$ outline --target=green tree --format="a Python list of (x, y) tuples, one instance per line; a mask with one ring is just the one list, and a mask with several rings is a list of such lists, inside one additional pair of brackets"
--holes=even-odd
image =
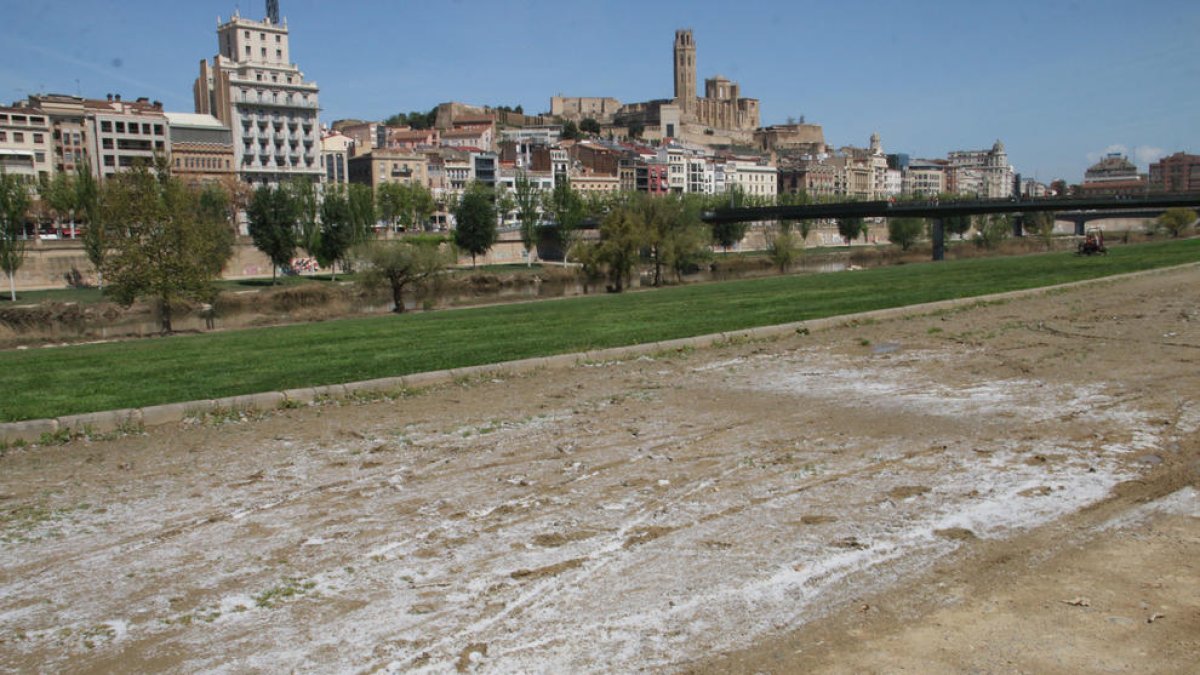
[(435, 201), (429, 189), (422, 185), (414, 183), (384, 183), (377, 189), (376, 200), (379, 216), (394, 229), (398, 222), (406, 231), (422, 230), (429, 216), (435, 211)]
[(467, 189), (454, 210), (456, 225), (454, 233), (454, 243), (461, 249), (470, 253), (472, 257), (472, 267), (476, 267), (476, 256), (486, 253), (497, 240), (496, 213), (492, 191), (484, 184), (473, 182)]
[(266, 255), (272, 263), (272, 284), (276, 283), (277, 268), (289, 266), (297, 245), (296, 228), (297, 210), (289, 190), (264, 185), (256, 190), (247, 209), (250, 236), (255, 247)]
[(1008, 214), (990, 214), (981, 217), (981, 221), (975, 237), (976, 244), (986, 249), (994, 249), (1011, 234), (1012, 227), (1011, 218)]
[(634, 121), (628, 125), (628, 133), (631, 138), (637, 138), (641, 136), (645, 129), (644, 123), (639, 121)]
[(582, 119), (578, 126), (579, 131), (594, 134), (601, 134), (601, 129), (600, 125), (596, 119), (589, 117)]
[(403, 291), (407, 287), (422, 284), (447, 268), (453, 261), (453, 254), (441, 246), (442, 238), (423, 236), (391, 241), (373, 241), (358, 247), (358, 258), (365, 268), (361, 276), (362, 283), (368, 287), (386, 286), (390, 288), (394, 304), (393, 312), (404, 313)]
[(102, 292), (104, 285), (103, 274), (103, 264), (109, 247), (107, 235), (108, 227), (100, 216), (99, 207), (99, 186), (88, 169), (81, 164), (77, 166), (75, 184), (77, 205), (87, 225), (82, 236), (83, 250), (97, 273), (98, 286)]
[(332, 187), (327, 192), (321, 206), (319, 243), (313, 253), (320, 265), (331, 270), (332, 277), (336, 279), (335, 265), (339, 262), (343, 262), (346, 255), (355, 243), (351, 217), (350, 203), (345, 191), (339, 187)]
[(527, 266), (531, 265), (532, 253), (537, 241), (537, 228), (540, 224), (541, 212), (541, 196), (538, 189), (525, 172), (521, 171), (517, 175), (515, 180), (514, 199), (517, 217), (520, 223), (520, 233), (527, 260)]
[(495, 202), (499, 225), (504, 225), (507, 221), (509, 216), (516, 208), (516, 203), (512, 194), (506, 190), (498, 192)]
[(401, 214), (405, 209), (406, 195), (407, 191), (405, 184), (388, 182), (380, 185), (376, 190), (376, 205), (379, 216), (387, 224), (390, 229), (395, 230)]
[(634, 208), (639, 212), (643, 230), (643, 244), (647, 250), (654, 268), (653, 285), (657, 287), (664, 283), (664, 269), (675, 270), (677, 279), (688, 264), (702, 257), (708, 240), (706, 229), (699, 217), (701, 205), (692, 200), (685, 200), (676, 195), (648, 196), (638, 194), (632, 204), (623, 208)]
[(955, 215), (953, 216), (947, 216), (942, 219), (944, 233), (958, 235), (960, 239), (964, 238), (966, 233), (972, 228), (972, 220), (971, 216), (965, 215)]
[(47, 204), (53, 213), (56, 224), (61, 227), (64, 220), (69, 218), (73, 220), (74, 214), (78, 207), (78, 195), (75, 185), (75, 177), (65, 172), (57, 172), (53, 178), (43, 182), (40, 188), (41, 199)]
[(286, 186), (296, 211), (297, 228), (297, 245), (304, 250), (310, 256), (317, 257), (317, 252), (321, 242), (321, 226), (319, 217), (321, 209), (321, 203), (318, 197), (314, 182), (303, 178), (292, 179)]
[(1041, 239), (1048, 251), (1050, 247), (1053, 239), (1055, 217), (1053, 212), (1043, 211), (1023, 213), (1023, 227), (1024, 231), (1028, 232)]
[(924, 219), (912, 217), (888, 218), (888, 235), (890, 242), (901, 247), (901, 251), (908, 251), (921, 237), (925, 229)]
[(581, 138), (582, 134), (577, 124), (573, 120), (568, 120), (563, 124), (560, 136), (564, 140), (575, 140)]
[[(729, 249), (743, 239), (749, 224), (742, 222), (733, 222), (731, 223), (712, 223), (712, 241), (721, 246), (727, 254)], [(713, 207), (718, 210), (725, 207), (732, 209), (750, 206), (752, 201), (746, 193), (735, 185), (729, 189), (724, 196), (718, 195), (713, 198)]]
[(747, 224), (743, 222), (727, 222), (725, 223), (714, 223), (712, 226), (712, 238), (713, 242), (720, 245), (727, 254), (730, 248), (735, 245), (743, 239), (747, 228)]
[(29, 191), (26, 185), (20, 178), (0, 171), (0, 268), (8, 275), (10, 284), (10, 299), (15, 302), (15, 273), (23, 265), (26, 245), (25, 232), (25, 219), (30, 203)]
[(100, 208), (106, 223), (120, 224), (112, 228), (112, 251), (105, 261), (105, 273), (109, 280), (109, 292), (121, 305), (128, 306), (138, 297), (151, 297), (158, 301), (162, 333), (172, 333), (172, 312), (178, 301), (210, 302), (216, 293), (213, 283), (232, 253), (234, 236), (225, 216), (224, 196), (213, 194), (192, 187), (174, 178), (158, 178), (142, 166), (131, 170), (114, 175), (105, 182), (100, 197)]
[(845, 241), (847, 245), (860, 236), (866, 234), (866, 224), (863, 218), (859, 217), (845, 217), (837, 219), (837, 226), (839, 234)]
[(1178, 207), (1169, 209), (1161, 214), (1157, 220), (1159, 226), (1166, 231), (1173, 237), (1177, 238), (1181, 236), (1183, 232), (1195, 222), (1197, 218), (1197, 214), (1194, 210), (1184, 207)]
[(629, 285), (633, 270), (637, 264), (641, 248), (646, 237), (645, 230), (645, 223), (639, 210), (632, 208), (620, 208), (613, 211), (606, 216), (600, 227), (600, 242), (596, 252), (598, 258), (607, 269), (610, 291), (620, 293)]
[(787, 273), (799, 253), (797, 241), (791, 227), (781, 224), (780, 229), (769, 238), (767, 249), (768, 255), (781, 274)]
[(554, 221), (553, 232), (558, 244), (563, 252), (564, 263), (566, 263), (573, 245), (576, 232), (586, 216), (586, 210), (584, 201), (577, 191), (572, 188), (569, 178), (564, 175), (555, 185), (553, 190), (546, 196), (545, 211), (551, 215)]
[(349, 209), (349, 223), (351, 227), (351, 239), (354, 245), (364, 243), (374, 236), (374, 229), (378, 221), (375, 205), (374, 195), (371, 186), (363, 184), (350, 184), (347, 189), (347, 198)]

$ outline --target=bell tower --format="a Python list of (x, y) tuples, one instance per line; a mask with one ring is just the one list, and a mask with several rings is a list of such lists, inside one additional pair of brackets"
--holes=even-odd
[(696, 85), (697, 81), (695, 61), (696, 48), (693, 38), (692, 30), (688, 29), (676, 30), (674, 46), (674, 93), (675, 101), (682, 111), (687, 112), (693, 111), (696, 105)]

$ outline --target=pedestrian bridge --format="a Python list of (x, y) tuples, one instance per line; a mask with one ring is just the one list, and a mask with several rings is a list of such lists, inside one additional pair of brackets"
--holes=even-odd
[[(992, 214), (1021, 214), (1037, 212), (1055, 212), (1057, 217), (1075, 221), (1079, 233), (1087, 220), (1109, 216), (1111, 212), (1136, 213), (1140, 215), (1155, 215), (1167, 209), (1177, 207), (1200, 208), (1200, 193), (1148, 195), (1137, 197), (1085, 197), (971, 200), (941, 200), (937, 198), (897, 202), (889, 200), (718, 209), (703, 213), (702, 219), (710, 224), (787, 220), (813, 220), (847, 218), (893, 218), (908, 217), (927, 218), (932, 220), (933, 260), (941, 260), (944, 255), (944, 237), (943, 218)], [(1014, 222), (1014, 231), (1019, 234), (1020, 221)]]

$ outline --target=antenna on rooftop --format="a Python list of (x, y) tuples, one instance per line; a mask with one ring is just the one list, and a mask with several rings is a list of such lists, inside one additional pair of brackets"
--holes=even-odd
[(266, 0), (266, 4), (267, 18), (269, 23), (276, 25), (280, 25), (279, 8), (278, 0)]

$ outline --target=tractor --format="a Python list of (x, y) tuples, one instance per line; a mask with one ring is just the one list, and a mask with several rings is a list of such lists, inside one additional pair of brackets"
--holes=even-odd
[(1083, 255), (1090, 256), (1094, 254), (1107, 254), (1107, 250), (1104, 244), (1103, 232), (1098, 228), (1093, 227), (1088, 229), (1083, 240), (1078, 243), (1076, 255)]

